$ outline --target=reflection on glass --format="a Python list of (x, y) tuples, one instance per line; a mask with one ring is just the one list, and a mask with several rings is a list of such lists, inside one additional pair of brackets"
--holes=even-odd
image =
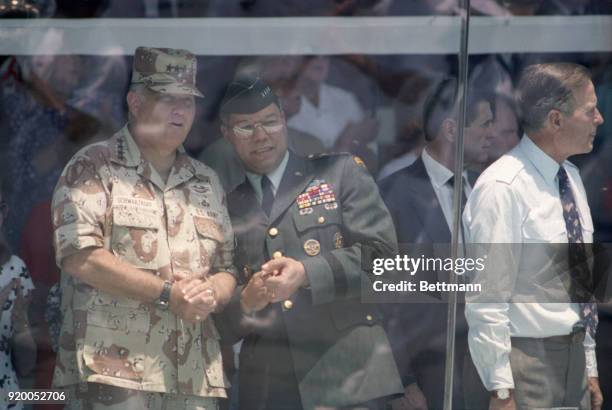
[[(288, 149), (303, 157), (347, 151), (360, 171), (363, 163), (379, 186), (371, 188), (367, 199), (378, 198), (378, 189), (391, 217), (402, 255), (402, 244), (417, 244), (422, 255), (435, 258), (438, 246), (449, 248), (453, 215), (454, 169), (458, 130), (457, 97), (458, 55), (446, 46), (458, 42), (459, 32), (450, 19), (461, 14), (458, 1), (339, 0), (291, 1), (247, 0), (211, 1), (145, 0), (137, 3), (114, 0), (89, 2), (0, 0), (0, 18), (37, 16), (52, 19), (118, 18), (114, 20), (74, 20), (67, 24), (115, 24), (138, 31), (150, 26), (150, 43), (179, 47), (181, 28), (196, 22), (180, 19), (202, 17), (200, 25), (208, 27), (206, 17), (223, 17), (225, 25), (213, 42), (231, 47), (238, 41), (227, 33), (243, 32), (245, 22), (231, 18), (248, 17), (255, 33), (286, 24), (263, 42), (260, 36), (241, 36), (239, 42), (250, 45), (237, 56), (233, 51), (198, 52), (198, 81), (206, 98), (196, 103), (193, 127), (183, 147), (216, 171), (229, 197), (249, 178), (243, 162), (229, 139), (223, 136), (220, 110), (227, 86), (238, 76), (260, 77), (277, 94), (282, 121), (251, 118), (232, 127), (233, 136), (242, 134), (244, 143), (285, 132)], [(94, 30), (107, 33), (91, 43), (87, 28), (63, 31), (64, 20), (45, 20), (50, 24), (37, 32), (36, 48), (23, 43), (31, 56), (14, 49), (16, 56), (0, 56), (0, 166), (2, 178), (11, 185), (0, 206), (7, 243), (28, 268), (34, 286), (29, 318), (39, 353), (32, 384), (37, 388), (51, 387), (54, 353), (51, 346), (61, 320), (59, 275), (51, 244), (50, 195), (67, 160), (85, 145), (109, 138), (127, 119), (126, 101), (133, 50), (106, 25)], [(599, 110), (606, 121), (596, 128), (591, 153), (568, 158), (579, 170), (593, 224), (580, 217), (581, 228), (602, 243), (612, 238), (612, 172), (608, 165), (611, 153), (612, 75), (610, 46), (587, 52), (610, 27), (605, 15), (612, 13), (610, 2), (594, 0), (556, 1), (472, 0), (472, 40), (469, 61), (466, 126), (464, 131), (462, 208), (490, 167), (524, 144), (524, 110), (516, 101), (518, 81), (525, 68), (535, 63), (572, 62), (589, 68)], [(411, 400), (431, 408), (442, 408), (446, 339), (447, 300), (441, 292), (412, 306), (385, 304), (381, 318), (405, 394), (394, 405)], [(341, 251), (362, 237), (367, 227), (351, 236), (341, 214), (360, 206), (356, 197), (334, 207), (323, 203), (298, 210), (290, 225), (305, 236), (298, 250), (304, 261)], [(477, 370), (468, 351), (468, 327), (459, 304), (454, 375), (453, 408), (487, 408), (491, 395), (483, 385), (482, 365)], [(305, 317), (314, 322), (311, 309), (321, 309), (333, 327), (311, 332), (322, 338), (336, 331), (357, 331), (370, 313), (362, 303), (349, 311), (325, 303), (307, 308)], [(597, 349), (600, 390), (612, 391), (609, 337), (612, 309), (600, 303), (597, 343), (587, 349)], [(550, 239), (545, 231), (558, 224), (559, 241), (568, 241), (556, 201), (555, 212), (540, 212), (545, 200), (533, 204), (521, 233), (541, 239)], [(228, 342), (224, 359), (235, 379), (265, 381), (267, 367), (247, 361), (241, 368)], [(344, 260), (318, 271), (334, 304), (343, 298), (336, 295), (337, 269), (346, 268)], [(572, 31), (581, 24), (591, 28), (575, 30), (585, 47), (565, 44), (552, 33), (560, 20)], [(297, 33), (314, 22), (323, 26), (330, 44), (307, 43)], [(263, 261), (243, 263), (240, 269), (255, 274), (266, 260), (287, 254), (288, 249), (256, 248)], [(392, 35), (393, 23), (417, 35), (401, 37), (408, 50), (423, 42), (432, 48), (403, 54)], [(300, 301), (291, 299), (291, 309), (276, 301), (275, 306), (289, 328), (293, 323), (292, 312), (300, 312)], [(448, 280), (448, 272), (418, 272), (413, 278), (434, 284)], [(271, 357), (290, 356), (284, 342), (267, 344)], [(295, 389), (298, 379), (275, 387), (280, 394), (309, 395)], [(581, 213), (582, 189), (569, 173), (577, 208)], [(237, 403), (242, 386), (228, 390), (232, 409), (245, 408)], [(356, 34), (351, 38), (335, 35), (335, 28), (350, 24)], [(530, 37), (498, 38), (517, 27), (523, 27)], [(236, 357), (250, 353), (252, 338), (247, 345), (233, 345)], [(305, 287), (307, 305), (321, 288)], [(306, 379), (309, 389), (321, 389), (322, 380)], [(501, 230), (506, 212), (488, 224)], [(255, 250), (241, 244), (242, 226), (235, 233), (246, 255)], [(305, 203), (307, 185), (294, 197)], [(373, 209), (363, 209), (360, 221), (373, 215)], [(487, 386), (488, 390), (499, 390), (512, 384)], [(342, 188), (330, 184), (337, 200)], [(359, 180), (357, 171), (342, 183)], [(372, 279), (363, 270), (361, 279), (367, 284)], [(330, 250), (321, 245), (328, 232)], [(558, 195), (558, 185), (552, 184), (551, 196)], [(376, 36), (384, 29), (390, 39)], [(29, 341), (20, 339), (23, 348), (29, 348)], [(488, 207), (501, 207), (496, 199)], [(537, 25), (528, 18), (541, 17)], [(15, 358), (8, 360), (19, 371)], [(46, 302), (51, 287), (51, 306)]]

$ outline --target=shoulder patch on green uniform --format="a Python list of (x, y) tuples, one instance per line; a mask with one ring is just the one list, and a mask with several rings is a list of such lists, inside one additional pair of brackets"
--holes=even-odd
[(347, 152), (324, 152), (326, 153), (323, 153), (311, 154), (306, 157), (309, 159), (317, 160), (316, 159), (332, 158), (353, 155)]
[(357, 156), (353, 156), (353, 161), (359, 166), (365, 169), (367, 169), (367, 167), (363, 160), (361, 158)]

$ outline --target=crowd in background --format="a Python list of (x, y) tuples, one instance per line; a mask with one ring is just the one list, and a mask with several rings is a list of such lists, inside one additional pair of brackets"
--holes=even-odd
[[(126, 120), (125, 95), (127, 91), (131, 56), (108, 57), (52, 54), (60, 39), (49, 36), (48, 44), (40, 44), (48, 53), (38, 56), (0, 56), (0, 174), (3, 181), (0, 218), (4, 245), (13, 252), (1, 256), (0, 301), (18, 310), (29, 304), (29, 334), (25, 339), (19, 321), (23, 314), (11, 313), (21, 346), (29, 346), (28, 337), (36, 341), (37, 361), (34, 373), (26, 362), (15, 366), (17, 371), (30, 375), (30, 385), (40, 389), (50, 385), (55, 355), (50, 328), (58, 324), (45, 319), (49, 292), (60, 276), (53, 257), (50, 206), (52, 191), (68, 159), (82, 146), (111, 136)], [(194, 157), (227, 169), (221, 180), (228, 192), (244, 179), (228, 144), (220, 137), (218, 109), (225, 88), (235, 75), (258, 73), (279, 93), (288, 122), (291, 149), (301, 154), (346, 151), (362, 157), (372, 175), (380, 179), (415, 162), (425, 143), (422, 119), (424, 103), (444, 78), (458, 75), (457, 55), (393, 55), (198, 57), (198, 82), (207, 97), (198, 104), (195, 123), (184, 148)], [(29, 16), (57, 18), (132, 17), (247, 17), (452, 15), (458, 13), (457, 1), (341, 0), (292, 1), (285, 2), (253, 0), (194, 1), (186, 0), (98, 1), (74, 2), (63, 0), (19, 2)], [(603, 117), (612, 117), (612, 69), (610, 53), (588, 53), (548, 54), (494, 54), (469, 56), (469, 89), (484, 89), (495, 96), (494, 118), (487, 166), (518, 143), (522, 135), (520, 118), (513, 100), (518, 73), (528, 64), (549, 61), (569, 61), (583, 64), (591, 70)], [(612, 120), (600, 127), (592, 155), (572, 159), (581, 169), (595, 225), (596, 241), (607, 242), (612, 238), (612, 168), (607, 165), (612, 155)], [(471, 3), (475, 15), (579, 15), (612, 13), (612, 0), (479, 0)], [(602, 389), (612, 391), (612, 348), (603, 341), (607, 331), (598, 334), (598, 350)], [(600, 309), (601, 327), (610, 326), (612, 310)], [(0, 359), (12, 336), (2, 332)], [(3, 17), (25, 16), (14, 8)], [(13, 373), (0, 379), (8, 383)]]
[[(432, 0), (414, 1), (392, 0), (315, 0), (307, 2), (296, 0), (280, 2), (272, 0), (143, 0), (124, 1), (108, 0), (81, 2), (77, 5), (66, 0), (18, 0), (12, 16), (20, 12), (46, 17), (59, 17), (56, 12), (66, 5), (70, 6), (62, 17), (87, 17), (92, 3), (101, 5), (98, 12), (99, 17), (128, 18), (155, 17), (271, 17), (306, 16), (310, 17), (331, 16), (400, 16), (423, 15), (451, 15), (457, 13), (460, 7), (457, 0)], [(474, 15), (495, 15), (499, 16), (518, 15), (564, 15), (609, 14), (612, 6), (607, 0), (473, 0), (471, 5)]]

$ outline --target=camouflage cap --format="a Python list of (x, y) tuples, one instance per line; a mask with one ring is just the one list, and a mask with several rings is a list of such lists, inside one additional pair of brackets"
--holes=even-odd
[(186, 50), (162, 48), (138, 47), (135, 51), (132, 74), (132, 84), (144, 84), (150, 89), (159, 93), (184, 94), (202, 97), (204, 96), (196, 87), (196, 81), (197, 63), (196, 58), (193, 54)]

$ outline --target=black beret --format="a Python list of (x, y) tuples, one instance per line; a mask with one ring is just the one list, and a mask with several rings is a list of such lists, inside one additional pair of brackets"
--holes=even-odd
[(220, 113), (225, 115), (234, 114), (249, 114), (257, 112), (274, 103), (280, 108), (278, 98), (270, 86), (265, 83), (258, 77), (242, 77), (234, 79), (228, 87), (221, 103)]

